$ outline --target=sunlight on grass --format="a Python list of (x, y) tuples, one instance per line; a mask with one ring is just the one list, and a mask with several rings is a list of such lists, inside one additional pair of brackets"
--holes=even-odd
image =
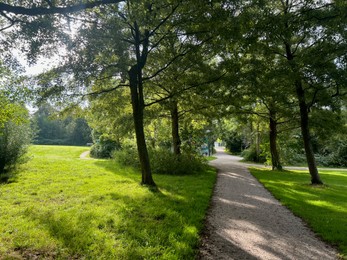
[(303, 218), (314, 231), (325, 240), (333, 245), (338, 247), (343, 257), (347, 260), (347, 171), (320, 170), (320, 175), (325, 184), (322, 186), (315, 186), (309, 185), (310, 179), (308, 172), (298, 171), (272, 171), (264, 169), (259, 169), (251, 168), (251, 173), (284, 205), (294, 212), (294, 214)]
[(83, 147), (32, 146), (30, 150), (31, 160), (21, 168), (14, 182), (0, 185), (0, 255), (6, 257), (31, 259), (35, 256), (54, 259), (82, 258), (91, 259), (146, 259), (150, 258), (171, 259), (194, 259), (199, 239), (199, 232), (203, 226), (203, 221), (208, 205), (216, 175), (214, 171), (209, 170), (198, 175), (188, 176), (176, 176), (154, 175), (155, 180), (159, 188), (156, 193), (140, 185), (141, 174), (132, 169), (120, 168), (112, 160), (84, 160), (79, 158), (80, 154), (89, 148)]

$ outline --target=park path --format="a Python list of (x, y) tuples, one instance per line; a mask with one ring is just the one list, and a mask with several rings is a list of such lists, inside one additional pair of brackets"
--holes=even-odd
[(250, 174), (245, 165), (239, 162), (240, 157), (232, 156), (224, 153), (222, 148), (217, 148), (216, 159), (210, 164), (218, 169), (218, 176), (209, 212), (207, 216), (205, 230), (203, 234), (198, 259), (267, 259), (296, 259), (300, 260), (307, 259), (322, 260), (337, 259), (337, 252), (317, 238), (313, 232), (308, 228), (300, 218), (294, 216), (288, 209), (284, 207)]

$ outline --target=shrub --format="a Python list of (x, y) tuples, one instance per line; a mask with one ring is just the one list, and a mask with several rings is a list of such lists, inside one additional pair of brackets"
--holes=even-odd
[[(200, 172), (206, 169), (206, 160), (201, 156), (190, 153), (184, 153), (178, 156), (174, 154), (170, 150), (164, 149), (150, 149), (149, 154), (152, 172), (155, 174), (180, 175), (195, 174)], [(124, 166), (128, 166), (140, 169), (140, 164), (137, 149), (134, 147), (130, 146), (114, 152), (113, 157), (120, 165)]]
[(90, 152), (91, 156), (95, 158), (111, 158), (115, 150), (116, 150), (120, 149), (120, 145), (118, 142), (108, 139), (104, 138), (100, 138), (100, 141), (93, 145)]
[(15, 123), (11, 121), (7, 121), (0, 130), (0, 174), (7, 170), (11, 168), (24, 161), (24, 156), (30, 143), (32, 138), (32, 134), (29, 122), (24, 121), (20, 123)]
[(140, 169), (140, 164), (137, 150), (135, 147), (131, 146), (127, 146), (125, 147), (124, 147), (120, 150), (118, 150), (113, 153), (113, 157), (116, 161), (118, 163), (123, 166), (128, 166)]
[(330, 154), (326, 156), (328, 162), (324, 165), (327, 166), (332, 166), (343, 167), (347, 167), (347, 142), (345, 141), (341, 141), (336, 143), (334, 148), (335, 148)]
[(266, 156), (263, 155), (265, 154), (259, 153), (261, 154), (257, 154), (256, 148), (253, 146), (251, 146), (251, 147), (245, 150), (241, 153), (241, 155), (244, 159), (245, 161), (256, 162), (262, 163), (266, 162)]
[(178, 156), (172, 153), (171, 151), (163, 149), (158, 149), (156, 150), (151, 150), (150, 153), (151, 165), (153, 173), (159, 174), (178, 175), (196, 174), (204, 170), (206, 166), (206, 162), (203, 157), (195, 154), (189, 153), (184, 153)]

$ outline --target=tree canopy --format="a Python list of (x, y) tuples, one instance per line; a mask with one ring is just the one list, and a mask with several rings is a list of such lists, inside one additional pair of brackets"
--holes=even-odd
[[(314, 139), (331, 133), (328, 129), (344, 125), (343, 117), (345, 108), (347, 59), (346, 14), (347, 4), (343, 1), (285, 0), (267, 1), (198, 1), (194, 0), (138, 1), (101, 0), (84, 2), (78, 1), (7, 1), (0, 4), (2, 49), (11, 49), (16, 44), (33, 63), (40, 56), (48, 56), (56, 52), (62, 57), (59, 65), (36, 78), (36, 92), (43, 99), (60, 100), (59, 105), (82, 104), (90, 109), (89, 117), (91, 124), (100, 134), (104, 134), (118, 142), (125, 136), (135, 136), (139, 161), (141, 165), (143, 184), (154, 185), (148, 151), (149, 136), (157, 135), (157, 118), (170, 118), (171, 144), (174, 153), (179, 157), (181, 152), (182, 137), (193, 140), (188, 132), (191, 117), (183, 117), (190, 113), (193, 118), (203, 118), (200, 129), (207, 139), (206, 131), (222, 118), (233, 117), (250, 128), (249, 145), (254, 147), (258, 158), (262, 150), (268, 149), (274, 169), (281, 169), (281, 135), (300, 136), (313, 184), (321, 184), (314, 153), (318, 150)], [(4, 111), (9, 111), (11, 106), (4, 101)], [(322, 120), (332, 122), (322, 127)], [(267, 138), (261, 137), (261, 132), (267, 132)], [(299, 126), (302, 132), (295, 131)]]

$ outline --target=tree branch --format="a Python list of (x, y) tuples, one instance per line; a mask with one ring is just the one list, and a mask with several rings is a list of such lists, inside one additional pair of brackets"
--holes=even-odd
[(123, 0), (100, 0), (98, 1), (78, 4), (70, 6), (60, 7), (49, 5), (51, 7), (45, 8), (47, 7), (34, 7), (30, 8), (19, 6), (15, 6), (3, 3), (0, 3), (0, 11), (3, 11), (15, 14), (33, 16), (52, 14), (64, 14), (76, 12), (87, 9), (90, 9), (101, 5), (110, 4), (114, 4), (119, 3), (125, 1)]

